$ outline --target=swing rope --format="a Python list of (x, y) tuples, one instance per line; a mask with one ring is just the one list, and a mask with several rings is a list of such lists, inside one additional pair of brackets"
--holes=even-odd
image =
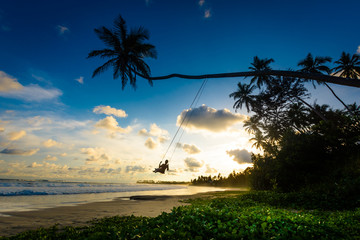
[[(178, 147), (183, 135), (188, 124), (190, 120), (193, 113), (193, 111), (191, 111), (189, 117), (187, 119), (185, 126), (182, 130), (181, 134), (175, 146), (172, 154), (169, 160), (171, 160), (172, 159), (175, 152)], [(207, 83), (208, 79), (207, 78), (204, 80), (204, 84), (203, 84), (199, 95), (198, 98), (197, 98), (194, 106), (196, 107), (199, 101), (204, 90), (205, 86)]]
[[(163, 161), (167, 154), (174, 141), (175, 140), (177, 135), (183, 124), (187, 118), (189, 111), (187, 111), (180, 124), (177, 130), (168, 147), (165, 153), (162, 158), (162, 162)], [(189, 108), (190, 109), (192, 108), (195, 102), (197, 103), (202, 93), (204, 88), (207, 81), (205, 78), (201, 85), (192, 102)], [(186, 127), (188, 123), (191, 116), (192, 112), (191, 112), (187, 121), (186, 125)], [(175, 151), (177, 146), (175, 146), (175, 148), (171, 156), (170, 161)], [(180, 137), (182, 136), (183, 132), (182, 133)], [(178, 145), (179, 141), (177, 144)], [(179, 140), (180, 142), (180, 138)]]

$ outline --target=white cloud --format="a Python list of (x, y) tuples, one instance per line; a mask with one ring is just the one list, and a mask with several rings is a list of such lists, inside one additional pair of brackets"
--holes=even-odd
[(66, 33), (70, 32), (69, 28), (61, 25), (58, 25), (57, 28), (59, 35), (64, 35)]
[(149, 131), (145, 129), (146, 128), (140, 130), (138, 133), (138, 135), (142, 136), (151, 137), (156, 137), (158, 142), (162, 143), (166, 142), (169, 138), (168, 136), (169, 134), (167, 130), (163, 129), (162, 129), (154, 123), (152, 125), (151, 123), (150, 129)]
[(135, 174), (133, 173), (140, 172), (145, 172), (146, 170), (146, 168), (136, 165), (138, 166), (126, 166), (125, 172), (128, 173)]
[(201, 151), (197, 146), (188, 144), (184, 144), (178, 143), (178, 147), (181, 147), (186, 153), (191, 154), (197, 154), (201, 152)]
[(11, 76), (2, 71), (0, 71), (0, 92), (8, 92), (16, 90), (19, 90), (23, 88), (23, 86), (18, 82), (16, 78), (14, 78)]
[(205, 0), (199, 0), (198, 4), (200, 5), (198, 6), (203, 6), (205, 2)]
[(0, 153), (4, 154), (13, 155), (30, 156), (34, 155), (35, 154), (40, 150), (39, 148), (35, 149), (28, 150), (14, 149), (7, 148), (3, 150)]
[(356, 52), (358, 54), (360, 54), (360, 45), (359, 45)]
[(138, 134), (144, 136), (151, 136), (155, 137), (166, 136), (169, 134), (167, 130), (162, 129), (154, 123), (152, 125), (151, 123), (150, 129), (149, 131), (144, 128), (139, 131)]
[(128, 116), (124, 110), (120, 109), (113, 108), (109, 106), (105, 106), (101, 105), (100, 106), (96, 106), (93, 110), (94, 113), (99, 114), (104, 113), (102, 114), (111, 115), (115, 115), (113, 116), (124, 118)]
[(8, 133), (7, 136), (8, 140), (13, 141), (19, 140), (20, 139), (24, 137), (25, 135), (26, 137), (26, 131), (22, 130), (21, 131), (17, 131)]
[(86, 159), (87, 162), (91, 162), (108, 161), (112, 159), (106, 154), (104, 149), (96, 147), (97, 148), (81, 148), (81, 153), (86, 154), (88, 157)]
[(206, 173), (210, 174), (217, 173), (217, 170), (215, 168), (211, 168), (209, 164), (206, 164), (206, 169), (205, 173)]
[(150, 149), (155, 149), (157, 147), (157, 143), (150, 137), (145, 141), (145, 146)]
[(0, 92), (0, 96), (3, 97), (17, 99), (32, 102), (39, 102), (41, 101), (55, 99), (62, 95), (62, 92), (58, 89), (54, 88), (50, 89), (46, 89), (40, 86), (35, 84), (32, 84), (27, 86), (23, 86), (21, 89), (4, 92)]
[(55, 156), (48, 155), (43, 159), (46, 161), (56, 161), (57, 159), (57, 157)]
[(232, 156), (234, 161), (240, 163), (238, 164), (248, 163), (252, 163), (251, 158), (251, 153), (249, 152), (245, 149), (239, 150), (241, 149), (237, 149), (233, 150), (227, 151), (226, 152), (231, 158)]
[(61, 146), (62, 144), (52, 139), (47, 139), (49, 140), (44, 141), (42, 144), (46, 147), (48, 148), (56, 146)]
[(210, 9), (206, 9), (204, 13), (204, 18), (209, 18), (213, 15), (211, 15), (211, 10)]
[(194, 158), (189, 158), (189, 157), (184, 160), (184, 161), (190, 172), (198, 172), (200, 167), (201, 168), (204, 164), (204, 162), (203, 161), (199, 161)]
[(214, 132), (220, 132), (228, 130), (228, 128), (237, 123), (245, 120), (247, 116), (236, 113), (234, 114), (227, 109), (217, 110), (213, 108), (203, 105), (197, 108), (184, 110), (177, 118), (177, 125), (179, 126), (183, 120), (185, 116), (189, 119), (187, 124), (187, 128), (191, 129), (195, 129), (206, 130)]
[(118, 123), (114, 117), (110, 116), (98, 121), (95, 125), (95, 127), (100, 128), (106, 129), (107, 130), (112, 134), (117, 133), (115, 132), (123, 133), (127, 133), (131, 132), (132, 129), (129, 125), (127, 128), (123, 128), (118, 125)]
[(81, 76), (78, 78), (74, 80), (81, 84), (84, 84), (84, 78), (85, 77)]

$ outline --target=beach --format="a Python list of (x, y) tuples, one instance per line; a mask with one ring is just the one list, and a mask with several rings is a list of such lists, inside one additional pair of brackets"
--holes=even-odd
[(117, 215), (122, 216), (126, 216), (133, 215), (138, 216), (155, 217), (164, 212), (170, 212), (172, 208), (188, 204), (180, 201), (187, 199), (206, 195), (206, 193), (200, 193), (192, 195), (178, 195), (174, 196), (164, 195), (147, 195), (118, 198), (111, 201), (89, 203), (73, 206), (65, 206), (28, 211), (7, 212), (6, 215), (0, 216), (0, 236), (9, 236), (28, 230), (33, 230), (42, 227), (50, 227), (57, 224), (61, 227), (68, 226), (81, 226), (89, 224), (88, 222), (94, 219), (113, 216)]

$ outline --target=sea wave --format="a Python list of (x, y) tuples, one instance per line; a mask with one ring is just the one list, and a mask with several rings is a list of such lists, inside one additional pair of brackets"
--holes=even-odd
[(11, 180), (0, 180), (0, 196), (19, 196), (42, 195), (56, 195), (79, 194), (106, 193), (125, 192), (144, 191), (167, 190), (185, 188), (185, 186), (161, 185), (137, 184), (125, 184), (91, 183), (67, 182), (38, 181)]

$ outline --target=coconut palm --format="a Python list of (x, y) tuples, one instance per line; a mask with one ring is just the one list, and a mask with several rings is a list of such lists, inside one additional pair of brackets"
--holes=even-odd
[(332, 69), (335, 71), (334, 74), (340, 74), (340, 77), (351, 78), (356, 79), (360, 79), (360, 55), (354, 53), (351, 57), (349, 53), (342, 52), (342, 54), (339, 60), (335, 62), (335, 64), (339, 65)]
[(233, 108), (238, 109), (240, 108), (241, 109), (243, 104), (245, 104), (246, 108), (249, 113), (250, 109), (250, 108), (253, 103), (254, 100), (252, 95), (251, 94), (255, 87), (249, 84), (243, 84), (239, 82), (237, 85), (238, 87), (237, 91), (234, 92), (229, 95), (229, 97), (233, 97), (235, 101), (236, 100), (233, 106)]
[[(299, 70), (302, 72), (318, 74), (330, 74), (331, 70), (329, 67), (324, 65), (324, 64), (329, 63), (332, 61), (332, 57), (315, 57), (315, 60), (313, 57), (311, 53), (309, 53), (305, 59), (300, 61), (297, 65), (303, 67), (303, 68)], [(337, 95), (329, 85), (325, 82), (320, 81), (316, 81), (319, 85), (324, 84), (331, 92), (343, 105), (347, 110), (351, 113), (350, 109), (348, 107)], [(314, 86), (315, 88), (314, 81), (314, 80), (312, 80)]]
[[(275, 61), (272, 58), (268, 59), (267, 58), (263, 59), (258, 58), (260, 57), (255, 56), (251, 67), (248, 68), (251, 70), (257, 72), (263, 71), (267, 71), (271, 70), (271, 66), (270, 68), (269, 64)], [(257, 75), (259, 76), (255, 76), (252, 78), (250, 83), (254, 85), (255, 81), (259, 89), (263, 84), (268, 84), (269, 80), (273, 77), (270, 75)]]
[(266, 138), (264, 136), (261, 131), (258, 131), (256, 132), (254, 137), (250, 139), (250, 141), (254, 141), (253, 145), (251, 146), (254, 147), (257, 149), (265, 148), (267, 144)]
[(258, 131), (260, 131), (259, 127), (261, 126), (260, 119), (257, 115), (255, 115), (244, 121), (244, 125), (243, 126), (245, 129), (249, 134), (253, 134), (257, 132)]
[(88, 58), (95, 57), (110, 59), (94, 71), (92, 77), (96, 76), (108, 69), (109, 67), (113, 67), (113, 79), (120, 77), (122, 82), (122, 90), (126, 85), (129, 80), (130, 84), (135, 90), (136, 86), (136, 77), (137, 75), (148, 80), (149, 84), (152, 85), (152, 81), (149, 77), (151, 72), (149, 66), (145, 63), (144, 58), (149, 57), (156, 58), (156, 54), (155, 47), (148, 43), (143, 42), (149, 39), (149, 34), (147, 30), (142, 27), (128, 31), (125, 20), (120, 16), (114, 20), (114, 24), (113, 29), (109, 29), (103, 26), (94, 30), (99, 39), (103, 41), (107, 47), (107, 48), (100, 50), (93, 50), (88, 54)]

